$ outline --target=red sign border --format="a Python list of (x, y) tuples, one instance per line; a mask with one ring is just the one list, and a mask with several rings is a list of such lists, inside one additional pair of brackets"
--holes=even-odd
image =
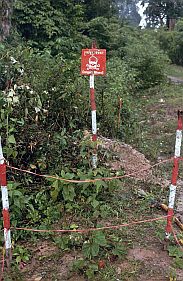
[[(106, 49), (90, 48), (92, 49), (82, 49), (81, 65), (81, 69), (80, 74), (82, 75), (89, 76), (93, 73), (96, 76), (105, 76), (106, 74)], [(94, 54), (99, 60), (99, 61), (102, 65), (101, 69), (98, 71), (95, 70), (93, 71), (86, 70), (85, 64), (86, 66), (85, 52), (88, 52), (92, 54), (88, 54), (88, 56)], [(101, 52), (104, 54), (100, 54)], [(98, 52), (99, 54), (97, 54)]]

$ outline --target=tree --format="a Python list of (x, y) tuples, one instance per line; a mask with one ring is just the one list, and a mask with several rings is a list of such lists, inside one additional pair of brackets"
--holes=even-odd
[(40, 48), (45, 47), (45, 45), (51, 44), (58, 38), (64, 37), (68, 37), (72, 38), (74, 32), (78, 29), (78, 25), (82, 22), (82, 6), (78, 4), (73, 0), (31, 0), (33, 1), (25, 0), (17, 0), (15, 4), (13, 19), (13, 22), (16, 27), (18, 31), (24, 39), (29, 40), (29, 42), (33, 42), (34, 46), (38, 46)]
[(168, 29), (172, 29), (176, 19), (178, 19), (182, 14), (183, 16), (183, 0), (144, 0), (143, 2), (142, 0), (142, 5), (148, 4), (147, 9), (146, 7), (145, 13), (147, 17), (147, 20), (150, 26), (158, 26), (158, 25), (162, 26), (166, 25)]
[(109, 18), (117, 13), (117, 9), (116, 0), (80, 0), (80, 3), (83, 3), (85, 10), (85, 15), (87, 20), (90, 20), (100, 16), (103, 17)]
[(9, 36), (10, 32), (11, 24), (11, 19), (13, 7), (13, 0), (0, 0), (0, 41), (2, 41)]
[(119, 14), (120, 18), (125, 18), (131, 23), (138, 26), (140, 22), (141, 18), (138, 12), (137, 2), (138, 4), (139, 0), (118, 0), (117, 3), (117, 5), (119, 10)]
[[(13, 18), (13, 22), (21, 36), (32, 46), (41, 49), (47, 48), (51, 49), (52, 54), (56, 54), (60, 52), (68, 54), (76, 49), (77, 53), (80, 45), (87, 41), (88, 44), (88, 38), (93, 33), (93, 29), (99, 28), (100, 33), (103, 20), (106, 24), (106, 19), (110, 20), (112, 16), (117, 14), (116, 0), (38, 0), (16, 0), (15, 5)], [(89, 31), (91, 25), (92, 32)], [(94, 27), (96, 23), (96, 28)]]

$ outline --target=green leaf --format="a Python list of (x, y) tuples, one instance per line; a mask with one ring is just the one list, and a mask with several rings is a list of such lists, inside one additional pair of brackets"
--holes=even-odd
[(103, 185), (104, 181), (98, 180), (100, 181), (96, 181), (95, 183), (97, 195), (99, 193)]
[(24, 256), (24, 261), (29, 261), (30, 257), (27, 255)]
[(171, 246), (171, 244), (168, 248), (169, 255), (170, 257), (174, 257), (183, 258), (183, 251), (181, 251), (181, 249), (176, 246)]
[(116, 245), (112, 252), (114, 255), (119, 256), (119, 257), (127, 254), (127, 251), (123, 245)]
[(19, 208), (20, 208), (20, 201), (18, 200), (14, 200), (14, 206), (15, 206)]
[(92, 257), (94, 257), (98, 255), (99, 253), (99, 244), (95, 243), (92, 243), (91, 248), (91, 253)]
[(93, 280), (94, 278), (94, 274), (95, 272), (91, 269), (87, 269), (86, 271), (86, 275), (88, 279), (89, 280)]
[(22, 257), (18, 256), (16, 258), (16, 263), (19, 264), (21, 262), (21, 258)]
[(70, 227), (70, 229), (77, 229), (78, 227), (78, 225), (76, 224), (71, 224)]
[(105, 239), (105, 234), (103, 232), (99, 231), (98, 231), (94, 234), (93, 239), (94, 243), (95, 243), (101, 246), (106, 246), (107, 244), (106, 237)]
[(23, 197), (23, 193), (18, 190), (14, 190), (13, 193), (14, 196)]
[(65, 171), (63, 169), (61, 172), (61, 177), (64, 178), (65, 178)]
[(8, 138), (8, 142), (11, 144), (16, 144), (16, 141), (14, 135), (10, 135)]
[(69, 186), (65, 186), (64, 188), (63, 186), (63, 190), (62, 193), (65, 201), (71, 201), (71, 202), (73, 201), (76, 194), (75, 195), (75, 190), (74, 188)]
[(99, 205), (99, 200), (98, 202), (95, 198), (91, 203), (92, 207), (95, 208)]
[(51, 191), (51, 196), (54, 201), (56, 201), (58, 197), (59, 193), (59, 190), (57, 189), (53, 189), (55, 190)]
[(58, 247), (63, 250), (67, 250), (69, 246), (69, 237), (65, 236), (63, 237), (61, 237), (55, 238), (55, 242)]
[(86, 274), (89, 280), (94, 280), (95, 271), (96, 273), (98, 270), (98, 265), (94, 264), (90, 264), (87, 270), (86, 269)]
[(52, 187), (56, 188), (57, 190), (59, 186), (59, 181), (57, 180), (56, 180), (52, 183)]
[(174, 264), (175, 268), (183, 269), (183, 259), (178, 257), (177, 256), (174, 260)]
[(73, 266), (73, 267), (75, 270), (82, 269), (83, 269), (84, 265), (85, 265), (85, 261), (82, 259), (81, 259), (74, 261)]
[(66, 173), (65, 176), (66, 179), (73, 179), (75, 175), (74, 173)]
[(83, 245), (82, 250), (83, 254), (86, 258), (90, 258), (91, 256), (91, 250), (90, 243), (88, 242), (84, 242)]
[(12, 153), (12, 155), (15, 159), (17, 157), (18, 153), (18, 152), (14, 150)]

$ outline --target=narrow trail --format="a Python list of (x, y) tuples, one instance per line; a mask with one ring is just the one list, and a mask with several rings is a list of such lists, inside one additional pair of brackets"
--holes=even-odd
[(167, 76), (167, 78), (168, 78), (170, 82), (177, 84), (183, 84), (183, 79), (177, 77), (171, 76)]

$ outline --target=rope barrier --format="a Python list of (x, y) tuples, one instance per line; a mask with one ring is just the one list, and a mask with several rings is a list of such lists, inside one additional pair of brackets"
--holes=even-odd
[[(169, 158), (171, 159), (162, 160), (162, 161), (150, 166), (150, 167), (139, 170), (135, 172), (130, 173), (126, 175), (110, 177), (106, 177), (91, 179), (79, 180), (75, 180), (67, 179), (56, 176), (52, 176), (48, 175), (40, 174), (33, 172), (32, 172), (28, 170), (22, 169), (8, 165), (6, 166), (9, 168), (13, 170), (14, 170), (25, 173), (37, 176), (38, 177), (40, 177), (49, 178), (66, 182), (71, 183), (94, 183), (98, 181), (110, 181), (112, 180), (126, 178), (131, 177), (142, 172), (147, 171), (157, 166), (159, 166), (165, 163), (169, 162), (173, 160), (173, 158)], [(182, 159), (183, 161), (183, 158)]]
[[(170, 217), (169, 216), (169, 215), (161, 217), (148, 219), (136, 221), (133, 221), (129, 223), (125, 223), (117, 225), (106, 226), (97, 228), (79, 229), (50, 229), (52, 230), (44, 229), (38, 229), (19, 227), (11, 227), (11, 230), (16, 231), (27, 231), (41, 233), (80, 233), (82, 234), (95, 231), (108, 230), (112, 230), (119, 229), (123, 227), (129, 227), (146, 223), (154, 222), (158, 221), (165, 220)], [(131, 177), (144, 171), (147, 171), (153, 168), (164, 164), (169, 162), (173, 160), (173, 158), (163, 160), (155, 164), (140, 170), (140, 171), (133, 172), (122, 176), (106, 177), (92, 179), (78, 180), (74, 180), (62, 178), (57, 176), (53, 176), (35, 173), (28, 170), (18, 168), (11, 166), (8, 163), (7, 166), (8, 168), (17, 171), (30, 174), (38, 177), (49, 178), (58, 180), (70, 183), (94, 183), (101, 180), (105, 181), (109, 181), (117, 179), (121, 179)], [(176, 241), (178, 241), (180, 247), (183, 249), (179, 242), (173, 229), (172, 227), (172, 232)], [(4, 267), (4, 257), (3, 255), (2, 269), (2, 273), (3, 275)], [(180, 162), (181, 160), (182, 162), (183, 158), (179, 158)], [(4, 251), (3, 254), (4, 256)]]
[(118, 225), (106, 226), (97, 228), (79, 229), (70, 230), (64, 229), (58, 229), (46, 230), (48, 229), (42, 230), (29, 228), (17, 227), (12, 227), (11, 230), (21, 230), (34, 232), (45, 233), (51, 233), (49, 232), (58, 233), (87, 233), (93, 231), (109, 230), (114, 229), (119, 229), (123, 227), (129, 227), (134, 225), (138, 225), (140, 224), (153, 222), (162, 220), (166, 220), (168, 216), (162, 216), (164, 217), (153, 218), (144, 220), (129, 222), (131, 223), (125, 223)]

